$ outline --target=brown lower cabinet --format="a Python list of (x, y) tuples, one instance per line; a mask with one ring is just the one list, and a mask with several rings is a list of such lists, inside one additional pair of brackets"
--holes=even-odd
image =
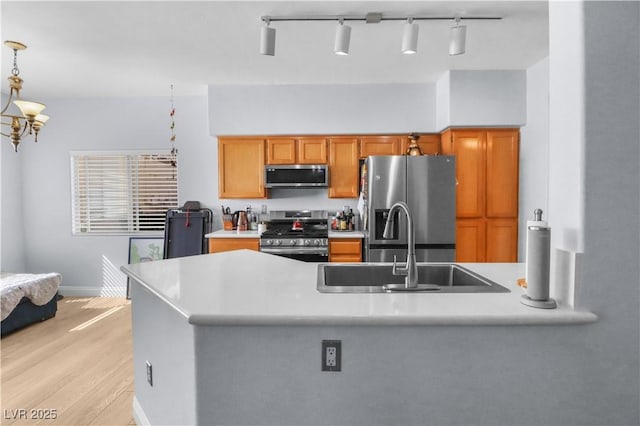
[(518, 223), (517, 219), (475, 219), (461, 218), (456, 221), (456, 261), (461, 262), (517, 262)]
[(245, 249), (259, 251), (259, 238), (209, 238), (209, 253), (216, 253), (236, 250)]
[(362, 262), (362, 240), (359, 238), (337, 238), (333, 239), (329, 238), (329, 262), (340, 262), (344, 263), (353, 262)]

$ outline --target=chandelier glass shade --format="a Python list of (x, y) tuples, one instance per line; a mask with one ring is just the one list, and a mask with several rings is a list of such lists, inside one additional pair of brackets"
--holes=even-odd
[[(34, 141), (37, 142), (37, 138), (40, 130), (46, 123), (49, 117), (41, 113), (46, 106), (42, 103), (26, 100), (21, 98), (20, 93), (22, 86), (23, 80), (19, 75), (20, 72), (17, 65), (17, 52), (26, 49), (26, 45), (15, 41), (5, 41), (5, 45), (12, 49), (14, 53), (13, 67), (11, 71), (11, 76), (8, 77), (10, 90), (7, 102), (1, 111), (2, 123), (2, 136), (10, 138), (16, 152), (22, 139), (25, 134), (34, 135)], [(10, 133), (5, 133), (5, 127), (9, 127)]]

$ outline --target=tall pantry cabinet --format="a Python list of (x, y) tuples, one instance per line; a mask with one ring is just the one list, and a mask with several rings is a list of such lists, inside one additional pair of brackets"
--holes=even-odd
[(518, 220), (519, 144), (519, 129), (449, 129), (442, 134), (442, 154), (456, 156), (457, 199), (456, 242), (456, 262), (517, 262)]

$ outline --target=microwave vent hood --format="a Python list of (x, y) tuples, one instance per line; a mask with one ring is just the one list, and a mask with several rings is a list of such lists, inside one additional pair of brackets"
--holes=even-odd
[(266, 188), (276, 188), (280, 187), (285, 188), (324, 187), (328, 187), (328, 170), (326, 165), (308, 165), (266, 165), (265, 168), (264, 180)]

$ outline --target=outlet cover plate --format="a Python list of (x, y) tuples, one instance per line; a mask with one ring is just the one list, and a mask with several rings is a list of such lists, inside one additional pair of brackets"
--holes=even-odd
[(146, 364), (146, 369), (147, 381), (150, 386), (153, 386), (153, 372), (152, 365), (147, 359)]
[(330, 371), (337, 372), (341, 371), (341, 340), (323, 340), (321, 345), (322, 349), (322, 357), (321, 371)]

